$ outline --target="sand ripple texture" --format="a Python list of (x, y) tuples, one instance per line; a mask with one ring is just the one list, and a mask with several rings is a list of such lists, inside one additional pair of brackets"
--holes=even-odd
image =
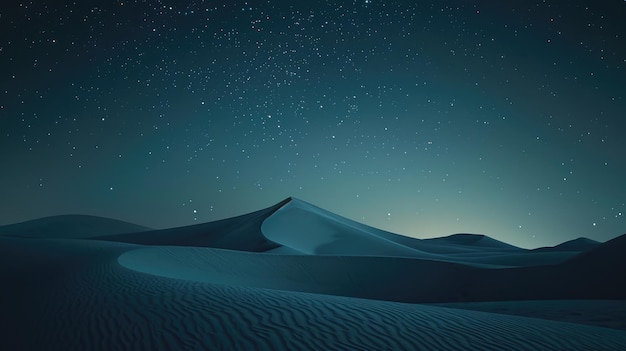
[[(117, 260), (124, 252), (136, 249), (134, 245), (73, 241), (43, 241), (25, 243), (23, 239), (0, 239), (0, 275), (4, 282), (0, 295), (3, 312), (0, 317), (5, 349), (38, 350), (504, 350), (626, 350), (626, 333), (617, 330), (536, 319), (401, 303), (217, 284), (157, 276), (122, 267)], [(35, 256), (38, 264), (29, 264)]]

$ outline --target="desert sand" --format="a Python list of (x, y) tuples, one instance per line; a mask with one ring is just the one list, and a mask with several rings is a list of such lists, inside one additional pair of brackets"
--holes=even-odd
[(541, 250), (524, 250), (483, 235), (461, 234), (441, 238), (420, 240), (378, 230), (337, 215), (300, 200), (290, 198), (270, 207), (247, 215), (186, 227), (156, 230), (104, 218), (80, 216), (53, 217), (0, 227), (0, 326), (3, 349), (12, 350), (619, 350), (626, 349), (625, 312), (626, 282), (622, 275), (626, 264), (626, 235), (601, 244), (584, 238)]

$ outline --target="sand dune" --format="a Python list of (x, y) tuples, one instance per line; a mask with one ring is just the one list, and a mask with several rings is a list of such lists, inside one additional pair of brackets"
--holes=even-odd
[(378, 235), (380, 230), (362, 225), (319, 208), (298, 199), (292, 199), (265, 220), (262, 225), (261, 229), (265, 237), (274, 242), (306, 254), (339, 255), (366, 255), (412, 257), (438, 257), (400, 244), (384, 238)]
[(477, 266), (492, 267), (519, 267), (560, 263), (576, 255), (580, 251), (546, 252), (525, 250), (498, 241), (483, 235), (459, 234), (442, 238), (419, 240), (379, 230), (334, 214), (298, 199), (288, 198), (274, 206), (249, 214), (214, 222), (184, 227), (124, 234), (100, 236), (96, 239), (151, 245), (201, 246), (253, 252), (266, 252), (282, 254), (409, 257), (460, 263)]
[(582, 252), (590, 250), (596, 247), (602, 243), (583, 237), (581, 237), (576, 239), (570, 240), (552, 247), (544, 247), (535, 249), (535, 251), (553, 251), (551, 252), (560, 251), (569, 251)]
[(497, 268), (539, 265), (561, 263), (579, 252), (553, 253), (533, 252), (504, 243), (483, 235), (467, 234), (458, 234), (440, 238), (422, 240), (410, 238), (376, 229), (334, 214), (298, 199), (291, 199), (264, 220), (261, 227), (262, 234), (270, 241), (290, 249), (289, 253), (299, 253), (311, 255), (379, 256), (407, 257), (461, 263), (471, 265)]
[(484, 252), (490, 249), (497, 252), (522, 251), (522, 249), (503, 243), (483, 235), (463, 234), (452, 235), (448, 237), (422, 240), (407, 237), (388, 232), (359, 223), (335, 214), (298, 199), (292, 199), (265, 220), (262, 226), (262, 232), (269, 239), (273, 241), (309, 254), (382, 255), (416, 257), (437, 259), (441, 253)]
[(14, 224), (0, 226), (0, 235), (39, 238), (88, 238), (98, 236), (141, 232), (151, 230), (150, 228), (118, 220), (101, 217), (84, 215), (61, 215), (42, 218)]
[[(593, 303), (581, 300), (575, 305), (562, 304), (559, 313), (537, 313), (531, 299), (626, 299), (626, 285), (622, 275), (626, 262), (626, 235), (599, 245), (579, 240), (552, 250), (524, 250), (481, 235), (467, 234), (424, 240), (409, 238), (372, 228), (331, 213), (300, 200), (288, 199), (276, 205), (250, 214), (211, 223), (165, 230), (125, 233), (110, 228), (130, 228), (124, 225), (99, 228), (46, 232), (44, 228), (65, 228), (76, 219), (69, 216), (52, 226), (14, 225), (9, 236), (0, 236), (0, 330), (3, 348), (33, 350), (176, 350), (180, 349), (267, 350), (502, 350), (626, 350), (626, 331), (581, 324), (593, 319)], [(526, 299), (526, 315), (560, 321), (527, 317), (495, 313), (484, 306), (466, 310), (415, 304), (421, 302), (489, 301), (493, 304)], [(568, 311), (585, 314), (586, 318), (567, 318)], [(602, 313), (602, 317), (618, 318), (622, 315)], [(83, 239), (63, 239), (70, 234)]]
[(424, 239), (424, 242), (429, 243), (435, 243), (449, 247), (461, 247), (467, 249), (481, 250), (481, 251), (493, 249), (500, 250), (522, 250), (519, 248), (494, 239), (484, 235), (476, 234), (454, 234), (452, 235), (438, 238)]

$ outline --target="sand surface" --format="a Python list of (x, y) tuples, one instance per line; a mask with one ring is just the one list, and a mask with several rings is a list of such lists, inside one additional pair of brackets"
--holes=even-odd
[[(471, 303), (457, 304), (461, 300), (474, 299), (511, 300), (517, 296), (553, 295), (558, 296), (593, 294), (621, 296), (620, 259), (608, 257), (620, 251), (623, 239), (602, 244), (596, 249), (554, 265), (507, 266), (475, 265), (472, 260), (523, 254), (523, 250), (478, 236), (461, 236), (425, 243), (357, 225), (304, 204), (284, 207), (289, 201), (272, 208), (218, 223), (155, 232), (154, 243), (146, 233), (113, 235), (96, 239), (71, 239), (40, 233), (34, 238), (0, 235), (0, 329), (5, 350), (425, 350), (626, 350), (626, 331), (617, 329), (620, 323), (591, 324), (581, 318), (566, 318), (568, 311), (591, 316), (602, 302), (617, 304), (607, 300), (543, 301)], [(576, 283), (611, 278), (615, 280), (591, 290), (577, 289)], [(620, 319), (623, 315), (606, 313), (607, 307), (598, 317)], [(458, 302), (442, 307), (415, 302)], [(550, 285), (548, 281), (564, 275), (563, 280)], [(599, 277), (594, 271), (600, 269), (605, 273)], [(297, 222), (307, 224), (298, 231)], [(307, 234), (302, 241), (296, 232)]]

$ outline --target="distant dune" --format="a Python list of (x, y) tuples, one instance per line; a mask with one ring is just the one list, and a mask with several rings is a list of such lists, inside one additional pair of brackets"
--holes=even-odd
[(134, 233), (151, 230), (150, 228), (118, 220), (102, 217), (83, 215), (60, 215), (37, 219), (9, 225), (0, 226), (0, 235), (9, 236), (15, 236), (35, 238), (87, 238), (105, 235), (111, 235), (125, 233)]
[(580, 252), (587, 251), (600, 245), (601, 243), (584, 237), (580, 237), (560, 244), (552, 247), (544, 247), (535, 249), (535, 251), (549, 251), (554, 252), (565, 251), (569, 251)]
[[(524, 250), (478, 234), (457, 234), (442, 238), (420, 240), (382, 231), (347, 219), (297, 199), (290, 198), (264, 210), (216, 222), (163, 230), (151, 230), (118, 221), (71, 216), (32, 221), (0, 228), (0, 309), (0, 330), (4, 348), (28, 350), (152, 350), (156, 349), (297, 350), (615, 350), (626, 349), (626, 331), (613, 328), (622, 324), (594, 321), (594, 306), (599, 306), (598, 299), (626, 300), (626, 285), (622, 274), (626, 265), (626, 235), (601, 244), (581, 239), (547, 250)], [(601, 318), (625, 319), (624, 312), (597, 314)], [(559, 303), (558, 314), (549, 301), (556, 302), (576, 298), (576, 304)], [(422, 302), (454, 303), (445, 307), (416, 304)], [(492, 305), (463, 303), (472, 301), (489, 301)], [(568, 310), (578, 314), (581, 318), (568, 318)], [(507, 305), (505, 301), (526, 301)]]

